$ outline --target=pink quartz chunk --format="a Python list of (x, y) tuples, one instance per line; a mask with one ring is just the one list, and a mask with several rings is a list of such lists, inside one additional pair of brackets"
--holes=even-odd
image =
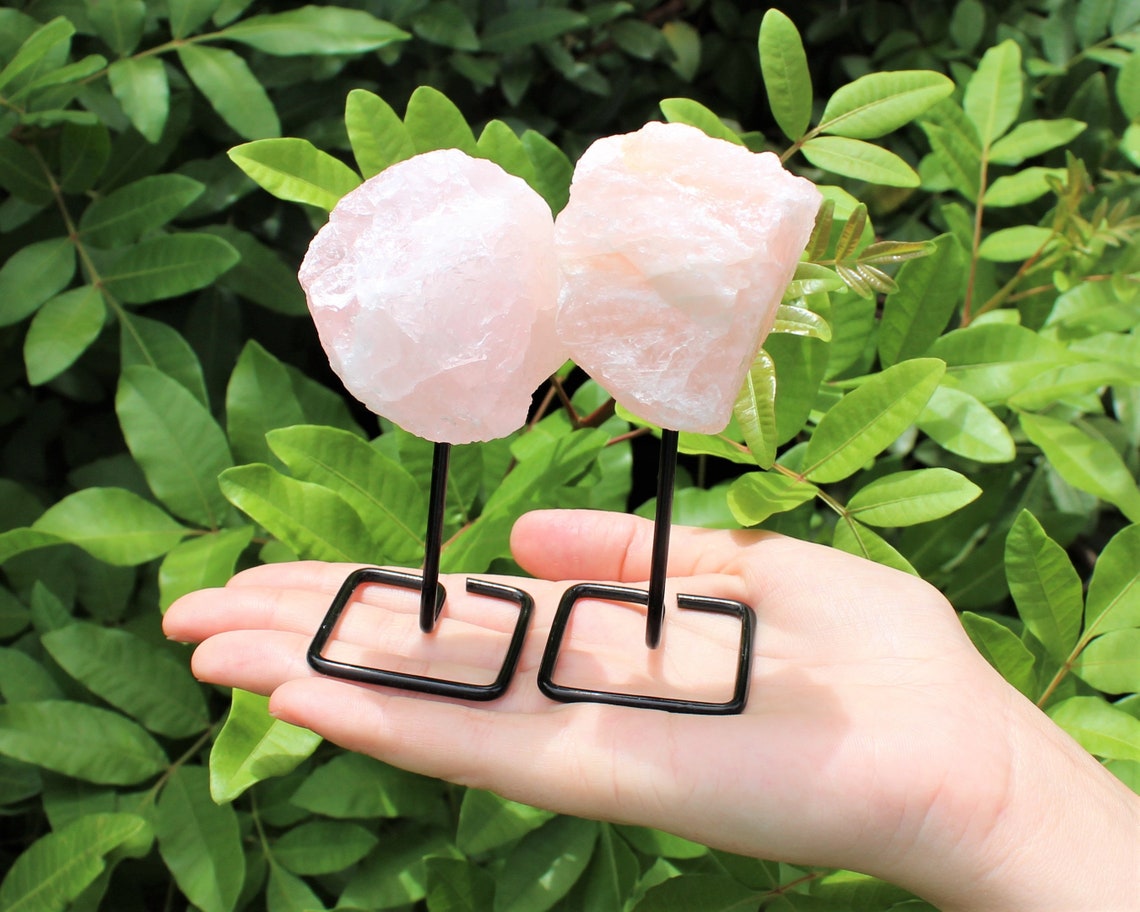
[(558, 278), (551, 209), (533, 189), (495, 164), (454, 150), (429, 152), (389, 167), (342, 198), (310, 245), (299, 274), (325, 353), (346, 388), (372, 411), (433, 442), (465, 443), (503, 437), (525, 424), (533, 390), (568, 358), (554, 331)]
[(601, 139), (589, 147), (576, 165), (568, 206), (557, 217), (555, 233), (562, 273), (557, 329), (574, 360), (630, 411), (650, 422), (670, 429), (715, 433), (730, 421), (734, 401), (758, 349), (773, 325), (780, 300), (809, 237), (821, 197), (814, 185), (785, 171), (774, 153), (755, 153), (686, 125), (651, 123), (634, 133)]

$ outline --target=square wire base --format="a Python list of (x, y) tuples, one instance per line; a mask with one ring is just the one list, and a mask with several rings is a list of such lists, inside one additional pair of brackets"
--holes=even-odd
[(648, 605), (648, 592), (639, 589), (606, 584), (582, 583), (571, 587), (563, 595), (545, 648), (538, 675), (538, 686), (542, 693), (552, 699), (563, 702), (592, 702), (681, 713), (716, 715), (730, 715), (742, 713), (746, 705), (750, 680), (755, 614), (749, 606), (739, 601), (694, 595), (678, 595), (679, 608), (730, 615), (741, 619), (741, 635), (733, 696), (724, 703), (688, 700), (572, 687), (557, 684), (552, 678), (570, 616), (576, 603), (584, 599), (597, 599)]
[[(468, 578), (465, 589), (472, 594), (513, 602), (519, 606), (519, 616), (512, 634), (504, 661), (494, 682), (483, 685), (407, 673), (337, 661), (325, 657), (322, 652), (331, 637), (337, 621), (357, 589), (364, 585), (378, 583), (416, 591), (422, 591), (423, 580), (421, 575), (377, 568), (360, 568), (348, 576), (337, 593), (308, 649), (307, 658), (310, 665), (321, 674), (369, 684), (377, 684), (422, 693), (482, 702), (496, 699), (506, 692), (515, 670), (533, 609), (533, 598), (523, 590), (501, 584)], [(437, 585), (436, 612), (437, 619), (447, 594), (442, 585)]]

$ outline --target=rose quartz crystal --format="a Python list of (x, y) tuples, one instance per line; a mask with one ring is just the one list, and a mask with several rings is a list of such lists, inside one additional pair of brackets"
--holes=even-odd
[(348, 390), (374, 412), (433, 442), (463, 443), (505, 436), (524, 424), (534, 389), (568, 357), (554, 332), (558, 279), (551, 210), (534, 190), (490, 161), (475, 159), (455, 149), (425, 153), (388, 168), (343, 197), (311, 244), (298, 274), (329, 362)]
[(631, 412), (662, 427), (708, 433), (721, 431), (729, 421), (736, 396), (765, 336), (771, 330), (780, 301), (810, 234), (821, 197), (814, 185), (785, 171), (774, 153), (757, 154), (686, 125), (651, 123), (634, 133), (601, 139), (589, 147), (576, 165), (568, 206), (557, 216), (555, 234), (563, 277), (556, 327), (572, 358)]

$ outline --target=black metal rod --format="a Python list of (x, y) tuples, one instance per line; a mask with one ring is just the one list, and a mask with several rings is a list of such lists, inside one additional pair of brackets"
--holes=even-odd
[(420, 605), (420, 628), (425, 633), (432, 632), (442, 606), (437, 594), (451, 444), (447, 443), (435, 443), (434, 448), (430, 493)]
[(663, 429), (659, 465), (650, 576), (648, 591), (648, 608), (646, 634), (646, 646), (651, 649), (658, 648), (661, 639), (665, 607), (665, 588), (668, 566), (668, 554), (672, 517), (679, 434), (676, 430)]

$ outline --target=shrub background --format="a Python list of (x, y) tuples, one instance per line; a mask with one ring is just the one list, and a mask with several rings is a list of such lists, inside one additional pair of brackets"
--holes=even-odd
[[(934, 4), (798, 2), (771, 16), (753, 2), (524, 2), (395, 0), (310, 6), (217, 0), (56, 0), (0, 8), (0, 805), (8, 821), (0, 845), (2, 909), (403, 909), (669, 909), (699, 894), (703, 909), (923, 908), (923, 903), (871, 878), (733, 857), (656, 832), (560, 817), (395, 770), (269, 719), (261, 697), (200, 686), (189, 676), (186, 651), (160, 636), (161, 610), (182, 592), (224, 582), (236, 567), (299, 556), (415, 564), (423, 544), (391, 520), (422, 515), (431, 448), (349, 403), (325, 365), (294, 277), (301, 254), (330, 204), (367, 172), (426, 147), (464, 145), (529, 178), (557, 210), (575, 157), (593, 138), (666, 116), (786, 157), (790, 167), (834, 189), (784, 311), (725, 435), (684, 438), (677, 521), (780, 529), (920, 573), (947, 592), (986, 658), (1134, 788), (1140, 787), (1140, 493), (1140, 359), (1136, 199), (1140, 141), (1140, 3), (1130, 0)], [(510, 570), (505, 534), (521, 511), (549, 504), (644, 510), (654, 445), (632, 415), (613, 415), (603, 391), (571, 372), (538, 396), (534, 423), (513, 439), (456, 450), (446, 568)], [(838, 430), (851, 419), (880, 427), (851, 443)], [(893, 71), (940, 73), (904, 90)]]

